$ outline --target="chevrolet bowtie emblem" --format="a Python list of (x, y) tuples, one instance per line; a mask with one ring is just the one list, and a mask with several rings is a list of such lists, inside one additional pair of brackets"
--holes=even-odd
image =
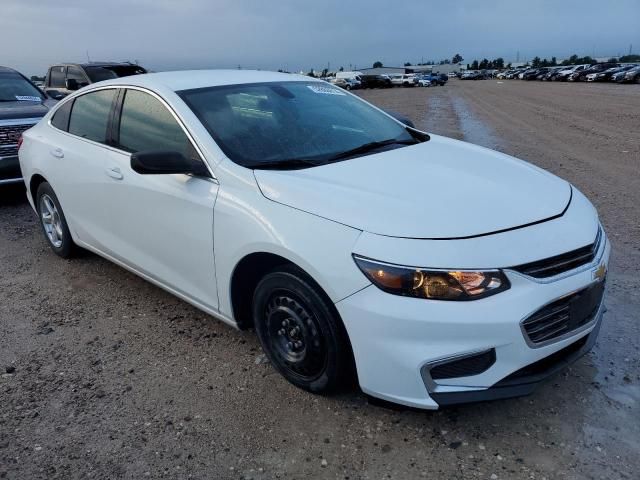
[(602, 263), (597, 269), (593, 271), (593, 278), (599, 281), (603, 281), (605, 278), (607, 271), (607, 269), (605, 263)]

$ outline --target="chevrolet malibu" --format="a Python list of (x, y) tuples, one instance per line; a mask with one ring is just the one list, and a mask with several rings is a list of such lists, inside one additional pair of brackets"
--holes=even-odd
[(389, 401), (425, 409), (465, 402), (529, 394), (540, 381), (585, 353), (595, 342), (604, 309), (603, 298), (610, 245), (593, 206), (575, 187), (541, 169), (501, 153), (410, 128), (357, 97), (328, 83), (302, 76), (250, 71), (196, 71), (148, 74), (93, 84), (70, 95), (23, 135), (19, 156), (29, 197), (52, 251), (67, 259), (80, 247), (99, 254), (238, 329), (254, 328), (270, 363), (292, 384), (313, 392), (329, 392), (357, 380), (364, 393)]

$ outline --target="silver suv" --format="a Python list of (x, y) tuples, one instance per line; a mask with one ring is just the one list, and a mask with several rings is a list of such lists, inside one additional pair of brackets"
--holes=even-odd
[(23, 181), (18, 160), (18, 143), (23, 132), (37, 123), (55, 102), (49, 99), (46, 95), (24, 76), (18, 72), (10, 68), (0, 66), (0, 184), (17, 183)]

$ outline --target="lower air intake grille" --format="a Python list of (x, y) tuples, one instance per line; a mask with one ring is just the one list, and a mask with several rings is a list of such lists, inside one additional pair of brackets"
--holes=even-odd
[(551, 340), (577, 329), (593, 320), (600, 306), (604, 292), (604, 282), (599, 282), (587, 288), (562, 298), (540, 309), (522, 322), (522, 326), (525, 334), (531, 343), (537, 344)]
[(490, 368), (495, 363), (496, 359), (495, 349), (492, 349), (485, 352), (468, 356), (435, 366), (430, 369), (430, 377), (435, 380), (442, 379), (456, 378), (476, 375), (482, 373)]

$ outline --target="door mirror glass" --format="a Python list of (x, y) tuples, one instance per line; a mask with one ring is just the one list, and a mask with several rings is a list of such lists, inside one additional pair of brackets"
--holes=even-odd
[(189, 159), (179, 152), (171, 151), (142, 151), (131, 154), (131, 168), (136, 172), (140, 174), (191, 174), (197, 176), (209, 176), (209, 172), (201, 161)]

